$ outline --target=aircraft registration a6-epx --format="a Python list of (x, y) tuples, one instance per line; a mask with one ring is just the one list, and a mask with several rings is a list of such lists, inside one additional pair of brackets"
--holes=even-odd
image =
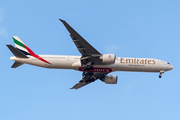
[(108, 84), (117, 84), (117, 79), (119, 78), (115, 75), (106, 75), (108, 74), (115, 71), (126, 71), (147, 72), (156, 72), (160, 73), (158, 78), (161, 78), (162, 74), (166, 71), (172, 70), (174, 67), (169, 63), (168, 62), (156, 59), (146, 58), (134, 58), (116, 57), (116, 55), (112, 54), (102, 54), (99, 52), (93, 47), (81, 36), (65, 21), (60, 19), (58, 19), (62, 22), (69, 32), (72, 39), (72, 40), (81, 54), (81, 56), (75, 56), (53, 55), (38, 55), (33, 52), (18, 36), (13, 36), (13, 38), (16, 48), (11, 45), (7, 45), (7, 46), (14, 55), (14, 57), (10, 57), (10, 59), (15, 61), (13, 65), (12, 64), (12, 68), (16, 68), (24, 64), (24, 63), (32, 65), (46, 68), (57, 69), (71, 69), (75, 70), (82, 71), (82, 79), (75, 85), (70, 89), (77, 89), (82, 87), (86, 85), (99, 79), (104, 82)]

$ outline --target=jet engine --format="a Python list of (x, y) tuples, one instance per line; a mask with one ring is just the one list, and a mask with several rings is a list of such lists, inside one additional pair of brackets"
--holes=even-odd
[(103, 81), (107, 84), (117, 84), (117, 79), (119, 78), (115, 75), (107, 75), (101, 80)]
[(116, 55), (112, 54), (103, 54), (101, 58), (99, 59), (101, 59), (103, 63), (110, 64), (114, 64), (115, 63)]

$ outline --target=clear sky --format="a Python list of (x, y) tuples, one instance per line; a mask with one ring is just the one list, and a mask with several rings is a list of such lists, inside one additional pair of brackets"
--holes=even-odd
[[(52, 1), (42, 0), (0, 0), (0, 49), (1, 62), (0, 89), (0, 120), (180, 120), (180, 68), (179, 62), (180, 42), (180, 0), (151, 0), (147, 1), (143, 0), (93, 0), (89, 1), (81, 0), (56, 0)], [(68, 90), (81, 79), (81, 72), (70, 70), (46, 69), (28, 65), (24, 65), (14, 69), (10, 68), (13, 62), (8, 58), (13, 55), (5, 45), (10, 44), (14, 45), (12, 36), (18, 36), (37, 54), (74, 55), (80, 55), (70, 37), (68, 32), (62, 23), (58, 19), (64, 19), (93, 46), (101, 53), (112, 53), (119, 57), (129, 57), (156, 58), (170, 62), (175, 68), (171, 71), (165, 73), (161, 79), (158, 78), (159, 73), (114, 72), (110, 74), (118, 75), (118, 84), (114, 85), (109, 85), (104, 83), (99, 80), (89, 85), (77, 90)]]

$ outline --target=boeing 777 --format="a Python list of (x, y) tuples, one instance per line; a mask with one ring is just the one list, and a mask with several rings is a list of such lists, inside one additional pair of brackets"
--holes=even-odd
[(53, 55), (38, 55), (33, 52), (18, 36), (13, 36), (14, 44), (15, 42), (15, 48), (11, 45), (7, 45), (7, 46), (14, 55), (14, 57), (10, 57), (10, 59), (15, 61), (13, 65), (12, 64), (12, 68), (16, 68), (24, 64), (24, 63), (32, 65), (46, 68), (57, 69), (71, 69), (79, 71), (82, 71), (82, 78), (78, 83), (74, 85), (71, 89), (77, 89), (82, 87), (99, 79), (100, 80), (108, 84), (117, 84), (117, 79), (119, 78), (115, 75), (107, 75), (110, 73), (116, 71), (125, 71), (146, 72), (155, 72), (159, 73), (159, 78), (161, 78), (163, 73), (167, 71), (172, 70), (174, 67), (169, 63), (165, 61), (156, 59), (148, 58), (132, 58), (118, 57), (117, 58), (115, 54), (102, 54), (98, 51), (91, 45), (80, 35), (65, 21), (61, 19), (59, 19), (64, 25), (70, 34), (70, 36), (75, 45), (76, 45), (77, 49), (81, 54), (81, 56), (75, 56)]

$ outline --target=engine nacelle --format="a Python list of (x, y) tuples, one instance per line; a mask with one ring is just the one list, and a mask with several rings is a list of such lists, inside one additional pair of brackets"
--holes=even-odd
[(101, 58), (103, 63), (110, 64), (114, 64), (115, 63), (116, 55), (112, 54), (103, 54), (103, 56)]
[(115, 75), (106, 75), (104, 79), (102, 80), (107, 84), (117, 84), (117, 79), (119, 78)]

